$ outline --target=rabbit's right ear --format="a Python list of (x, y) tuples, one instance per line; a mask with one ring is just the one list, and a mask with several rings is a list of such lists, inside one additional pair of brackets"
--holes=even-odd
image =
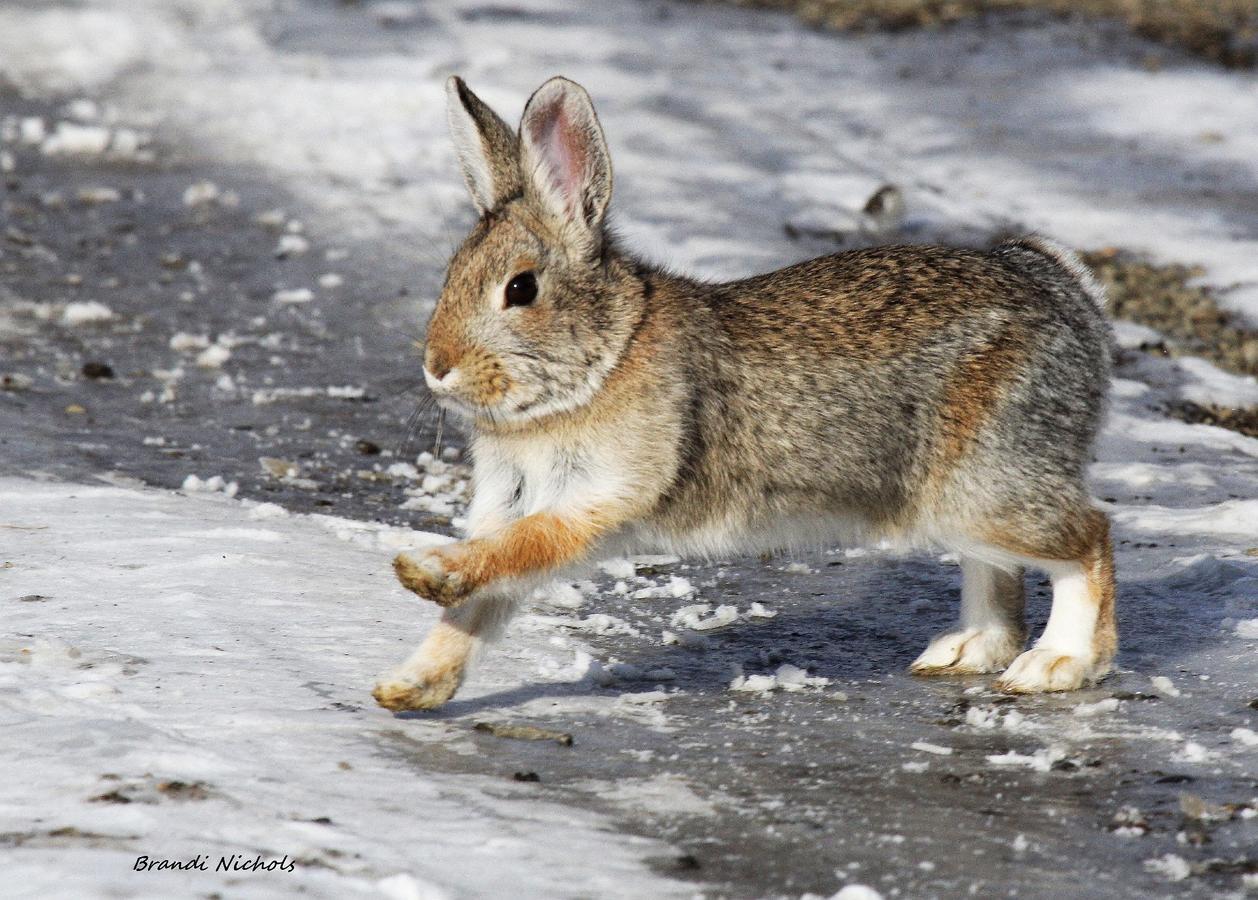
[(485, 213), (495, 208), (505, 201), (521, 193), (522, 185), (518, 163), (518, 142), (516, 134), (499, 116), (474, 94), (459, 76), (452, 76), (446, 81), (448, 121), (462, 172), (478, 212)]

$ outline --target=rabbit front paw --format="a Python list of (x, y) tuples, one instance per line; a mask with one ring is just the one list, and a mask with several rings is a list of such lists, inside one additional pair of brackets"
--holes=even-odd
[(371, 693), (379, 705), (393, 712), (434, 709), (442, 705), (454, 695), (462, 681), (462, 669), (446, 668), (445, 669), (414, 673), (396, 673), (381, 679)]
[(418, 595), (443, 607), (455, 606), (471, 594), (475, 586), (467, 570), (466, 551), (459, 551), (460, 543), (447, 547), (431, 549), (417, 556), (406, 553), (399, 553), (392, 563), (400, 584)]
[(1023, 646), (1023, 636), (1009, 629), (988, 627), (960, 629), (937, 636), (910, 667), (911, 674), (926, 676), (980, 674), (1001, 671), (1017, 657)]

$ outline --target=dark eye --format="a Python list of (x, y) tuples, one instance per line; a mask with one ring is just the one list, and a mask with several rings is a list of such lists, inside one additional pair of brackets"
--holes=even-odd
[(533, 272), (524, 272), (513, 277), (505, 287), (505, 301), (507, 307), (520, 306), (526, 306), (532, 304), (536, 298), (538, 290), (536, 277)]

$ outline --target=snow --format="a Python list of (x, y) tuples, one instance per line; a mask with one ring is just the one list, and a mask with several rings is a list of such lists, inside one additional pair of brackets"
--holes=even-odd
[(1024, 767), (1039, 772), (1047, 772), (1051, 770), (1054, 763), (1066, 758), (1066, 752), (1062, 747), (1054, 746), (1039, 749), (1028, 755), (1011, 750), (1003, 754), (991, 754), (986, 757), (988, 763), (994, 766), (1003, 767)]
[[(575, 882), (599, 897), (690, 896), (651, 871), (642, 860), (665, 851), (657, 842), (616, 833), (595, 815), (561, 807), (481, 777), (436, 775), (391, 749), (411, 739), (467, 744), (467, 731), (439, 721), (397, 721), (377, 713), (366, 691), (417, 629), (415, 606), (394, 583), (382, 545), (433, 538), (326, 517), (285, 515), (275, 507), (226, 499), (220, 492), (189, 496), (110, 485), (72, 485), (0, 479), (5, 539), (4, 596), (39, 595), (42, 601), (9, 605), (0, 652), (1, 767), (7, 775), (0, 832), (29, 837), (6, 848), (5, 877), (32, 896), (168, 896), (219, 891), (236, 896), (273, 896), (309, 892), (317, 896), (500, 896), (509, 884), (517, 896), (562, 897)], [(178, 861), (240, 854), (250, 864), (260, 852), (264, 862), (308, 860), (291, 871), (147, 872), (142, 882), (130, 873), (137, 856)], [(625, 803), (704, 803), (659, 780), (623, 787)], [(318, 559), (318, 577), (306, 577), (308, 561)], [(58, 748), (55, 753), (30, 753), (30, 747)], [(90, 801), (112, 795), (132, 802)], [(390, 638), (393, 622), (407, 633)]]
[(1164, 876), (1168, 881), (1177, 882), (1186, 879), (1191, 873), (1191, 869), (1187, 861), (1175, 854), (1167, 854), (1161, 857), (1144, 861), (1144, 865), (1147, 870)]
[(1233, 729), (1230, 733), (1231, 740), (1247, 747), (1258, 747), (1258, 732), (1248, 728), (1240, 727)]
[(852, 884), (844, 887), (834, 894), (831, 900), (882, 900), (882, 896), (878, 891), (871, 887), (864, 885), (856, 884)]
[(276, 291), (272, 298), (277, 302), (283, 304), (302, 304), (311, 302), (314, 298), (314, 292), (308, 288), (293, 288), (291, 289), (283, 289)]
[(729, 685), (730, 691), (765, 694), (778, 690), (789, 692), (795, 692), (807, 689), (824, 687), (831, 682), (828, 678), (807, 675), (806, 670), (790, 664), (782, 664), (774, 673), (766, 675), (759, 674), (747, 675), (738, 674)]
[(196, 364), (203, 368), (220, 368), (231, 356), (233, 351), (220, 344), (214, 344), (201, 351), (196, 358)]
[(111, 321), (114, 317), (114, 313), (108, 306), (97, 301), (76, 301), (66, 305), (62, 314), (62, 321), (66, 326), (74, 327)]

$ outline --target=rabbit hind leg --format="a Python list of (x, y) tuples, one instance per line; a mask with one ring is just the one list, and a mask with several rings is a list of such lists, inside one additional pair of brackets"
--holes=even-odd
[(1004, 670), (1022, 650), (1026, 636), (1023, 614), (1025, 598), (1022, 567), (1003, 568), (974, 555), (963, 555), (961, 563), (962, 579), (960, 620), (957, 626), (935, 637), (926, 649), (909, 667), (915, 675), (957, 675), (990, 673)]

